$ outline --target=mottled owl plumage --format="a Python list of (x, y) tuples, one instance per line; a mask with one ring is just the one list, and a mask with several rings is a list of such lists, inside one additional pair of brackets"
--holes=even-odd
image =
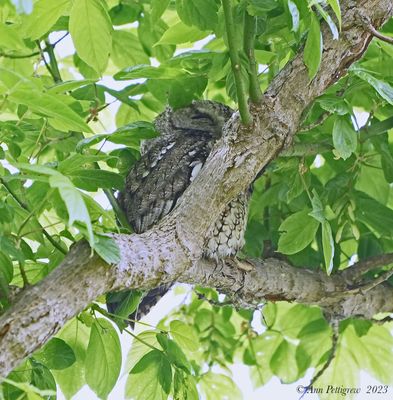
[[(125, 189), (119, 196), (119, 202), (126, 215), (129, 222), (136, 233), (144, 232), (156, 224), (175, 207), (179, 198), (201, 170), (214, 144), (222, 135), (222, 128), (226, 121), (232, 116), (233, 110), (222, 104), (211, 101), (194, 101), (191, 105), (177, 110), (167, 109), (155, 119), (155, 127), (160, 136), (143, 144), (141, 151), (141, 159), (131, 170), (126, 179)], [(235, 255), (244, 243), (244, 236), (250, 191), (246, 191), (225, 206), (219, 218), (212, 227), (205, 240), (204, 257), (217, 259)], [(149, 310), (167, 290), (168, 286), (158, 288), (148, 294), (140, 304), (138, 314), (146, 314)]]

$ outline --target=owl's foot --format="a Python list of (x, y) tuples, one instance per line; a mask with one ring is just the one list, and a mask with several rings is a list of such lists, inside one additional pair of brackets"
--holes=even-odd
[(228, 258), (224, 260), (226, 263), (231, 265), (234, 268), (236, 268), (246, 272), (249, 272), (255, 269), (255, 266), (251, 263), (246, 260), (242, 260), (235, 258)]

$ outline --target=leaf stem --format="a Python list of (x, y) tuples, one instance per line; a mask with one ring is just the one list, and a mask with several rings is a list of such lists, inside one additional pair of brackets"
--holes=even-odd
[(250, 114), (247, 102), (247, 94), (245, 88), (244, 82), (241, 75), (241, 67), (239, 55), (239, 52), (237, 48), (236, 43), (234, 24), (232, 11), (231, 4), (231, 0), (222, 0), (223, 10), (224, 10), (225, 24), (226, 29), (229, 53), (231, 61), (232, 71), (233, 71), (236, 88), (237, 98), (240, 116), (243, 124), (246, 125), (250, 124), (252, 120), (251, 114)]
[(33, 53), (23, 55), (19, 55), (15, 54), (15, 55), (11, 54), (3, 53), (5, 52), (0, 52), (0, 57), (2, 57), (12, 59), (23, 59), (32, 57), (36, 56), (40, 54), (40, 51), (35, 51), (37, 52), (31, 52)]
[(259, 85), (257, 65), (255, 58), (254, 46), (255, 42), (256, 22), (255, 17), (251, 16), (246, 11), (244, 22), (244, 49), (248, 58), (250, 71), (249, 72), (249, 90), (250, 98), (253, 103), (260, 103), (262, 98), (262, 92)]
[(55, 76), (52, 70), (45, 57), (44, 51), (41, 47), (40, 41), (38, 40), (37, 39), (36, 44), (37, 46), (41, 55), (41, 58), (44, 63), (46, 68), (54, 80), (55, 81), (56, 81)]
[(45, 49), (49, 57), (49, 62), (51, 67), (52, 73), (53, 78), (56, 84), (57, 83), (62, 82), (62, 80), (61, 76), (56, 57), (54, 53), (54, 45), (52, 45), (49, 40), (45, 41), (46, 46)]
[(116, 216), (123, 228), (127, 228), (131, 233), (132, 229), (129, 223), (123, 211), (120, 207), (118, 202), (114, 195), (112, 190), (110, 189), (103, 189), (103, 190), (111, 205)]

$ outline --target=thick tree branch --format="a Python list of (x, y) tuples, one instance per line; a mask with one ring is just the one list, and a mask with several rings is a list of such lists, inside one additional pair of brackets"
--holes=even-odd
[[(361, 316), (368, 319), (379, 312), (393, 311), (393, 288), (383, 284), (364, 293), (348, 293), (348, 287), (340, 275), (328, 277), (324, 272), (293, 267), (282, 261), (275, 259), (269, 259), (262, 261), (250, 261), (255, 267), (250, 273), (234, 268), (231, 262), (217, 264), (211, 260), (201, 259), (190, 263), (186, 255), (178, 246), (176, 237), (168, 231), (164, 233), (151, 231), (141, 235), (116, 235), (115, 238), (121, 249), (121, 262), (116, 266), (109, 266), (97, 256), (90, 257), (90, 248), (86, 242), (80, 242), (73, 247), (63, 264), (43, 281), (19, 294), (13, 307), (1, 318), (0, 331), (0, 374), (4, 376), (24, 358), (42, 345), (64, 325), (66, 321), (75, 315), (101, 294), (126, 287), (147, 289), (155, 287), (160, 283), (176, 281), (192, 284), (199, 284), (216, 288), (221, 292), (228, 294), (231, 301), (236, 306), (256, 308), (259, 304), (268, 301), (295, 301), (305, 304), (315, 304), (322, 307), (336, 319), (352, 316)], [(386, 256), (381, 256), (379, 265), (393, 261), (393, 257), (389, 255), (388, 262)], [(160, 245), (160, 254), (153, 254), (158, 242)], [(373, 259), (373, 265), (378, 265), (377, 259)], [(191, 266), (184, 272), (185, 265)]]
[(363, 27), (358, 14), (360, 9), (377, 30), (393, 13), (393, 0), (347, 0), (341, 2), (343, 21), (340, 41), (335, 41), (325, 32), (324, 52), (320, 71), (307, 86), (308, 75), (301, 53), (294, 58), (274, 80), (259, 105), (252, 105), (253, 123), (249, 126), (240, 125), (239, 115), (234, 115), (225, 128), (226, 135), (213, 151), (202, 171), (185, 193), (176, 209), (155, 228), (141, 235), (114, 235), (121, 251), (121, 262), (111, 268), (96, 256), (90, 257), (90, 250), (84, 242), (74, 247), (61, 265), (39, 284), (22, 292), (13, 305), (0, 319), (0, 375), (5, 375), (23, 359), (48, 340), (69, 319), (79, 312), (98, 296), (110, 290), (126, 287), (150, 288), (166, 282), (177, 281), (207, 285), (231, 294), (238, 304), (252, 306), (267, 300), (284, 300), (321, 305), (336, 317), (360, 315), (370, 319), (376, 312), (393, 311), (393, 290), (384, 283), (365, 292), (347, 293), (346, 281), (340, 276), (327, 277), (324, 273), (291, 267), (283, 262), (271, 259), (256, 263), (255, 269), (246, 274), (228, 265), (217, 266), (213, 262), (201, 259), (203, 240), (212, 224), (218, 217), (223, 206), (249, 185), (258, 173), (290, 143), (299, 125), (302, 114), (317, 96), (340, 78), (351, 64), (362, 56), (373, 35)]

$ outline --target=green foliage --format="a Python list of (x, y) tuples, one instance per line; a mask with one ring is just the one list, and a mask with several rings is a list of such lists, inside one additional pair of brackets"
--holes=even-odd
[[(108, 234), (119, 231), (116, 214), (102, 202), (104, 190), (107, 194), (123, 188), (125, 175), (140, 157), (140, 142), (158, 136), (151, 121), (168, 105), (177, 108), (204, 97), (236, 107), (238, 92), (230, 60), (237, 51), (245, 93), (248, 97), (251, 74), (249, 55), (244, 52), (244, 20), (246, 12), (256, 24), (256, 34), (253, 42), (261, 87), (263, 91), (298, 51), (304, 49), (303, 58), (311, 80), (318, 74), (323, 58), (322, 26), (327, 24), (328, 35), (341, 39), (340, 1), (266, 0), (232, 0), (229, 5), (234, 24), (233, 47), (229, 46), (222, 3), (217, 0), (77, 0), (0, 1), (0, 311), (5, 311), (11, 302), (10, 286), (22, 287), (38, 282), (59, 265), (72, 243), (86, 237), (93, 249), (110, 265), (119, 262), (119, 250)], [(363, 58), (309, 107), (295, 140), (293, 156), (274, 159), (254, 184), (243, 256), (257, 257), (281, 252), (294, 266), (320, 269), (329, 275), (346, 268), (354, 258), (361, 260), (393, 250), (393, 92), (392, 45), (373, 39)], [(332, 330), (318, 308), (280, 302), (264, 304), (263, 313), (232, 309), (215, 291), (198, 287), (183, 305), (165, 316), (158, 326), (137, 333), (124, 366), (127, 379), (125, 398), (154, 399), (242, 398), (241, 392), (234, 382), (232, 363), (246, 364), (255, 387), (267, 384), (274, 375), (286, 384), (302, 378), (310, 368), (318, 370), (324, 366), (332, 350)], [(96, 318), (99, 311), (108, 316), (98, 305), (92, 305), (67, 324), (59, 334), (17, 368), (1, 384), (4, 399), (33, 398), (55, 399), (56, 384), (68, 400), (86, 384), (101, 398), (107, 398), (119, 378), (122, 360), (118, 330), (108, 319)], [(318, 383), (356, 387), (361, 368), (385, 384), (392, 383), (392, 338), (388, 327), (352, 320), (342, 322), (335, 356)], [(136, 309), (140, 294), (112, 299), (118, 303), (115, 320), (125, 335), (131, 333), (122, 320)], [(384, 35), (393, 35), (392, 20), (383, 27)], [(60, 49), (65, 42), (73, 55)], [(255, 320), (263, 325), (256, 334)]]
[(85, 364), (86, 368), (85, 372), (86, 382), (95, 393), (101, 398), (106, 398), (113, 388), (119, 376), (121, 367), (121, 359), (122, 361), (120, 342), (117, 333), (110, 322), (101, 318), (95, 320), (91, 328), (91, 332), (86, 354)]

